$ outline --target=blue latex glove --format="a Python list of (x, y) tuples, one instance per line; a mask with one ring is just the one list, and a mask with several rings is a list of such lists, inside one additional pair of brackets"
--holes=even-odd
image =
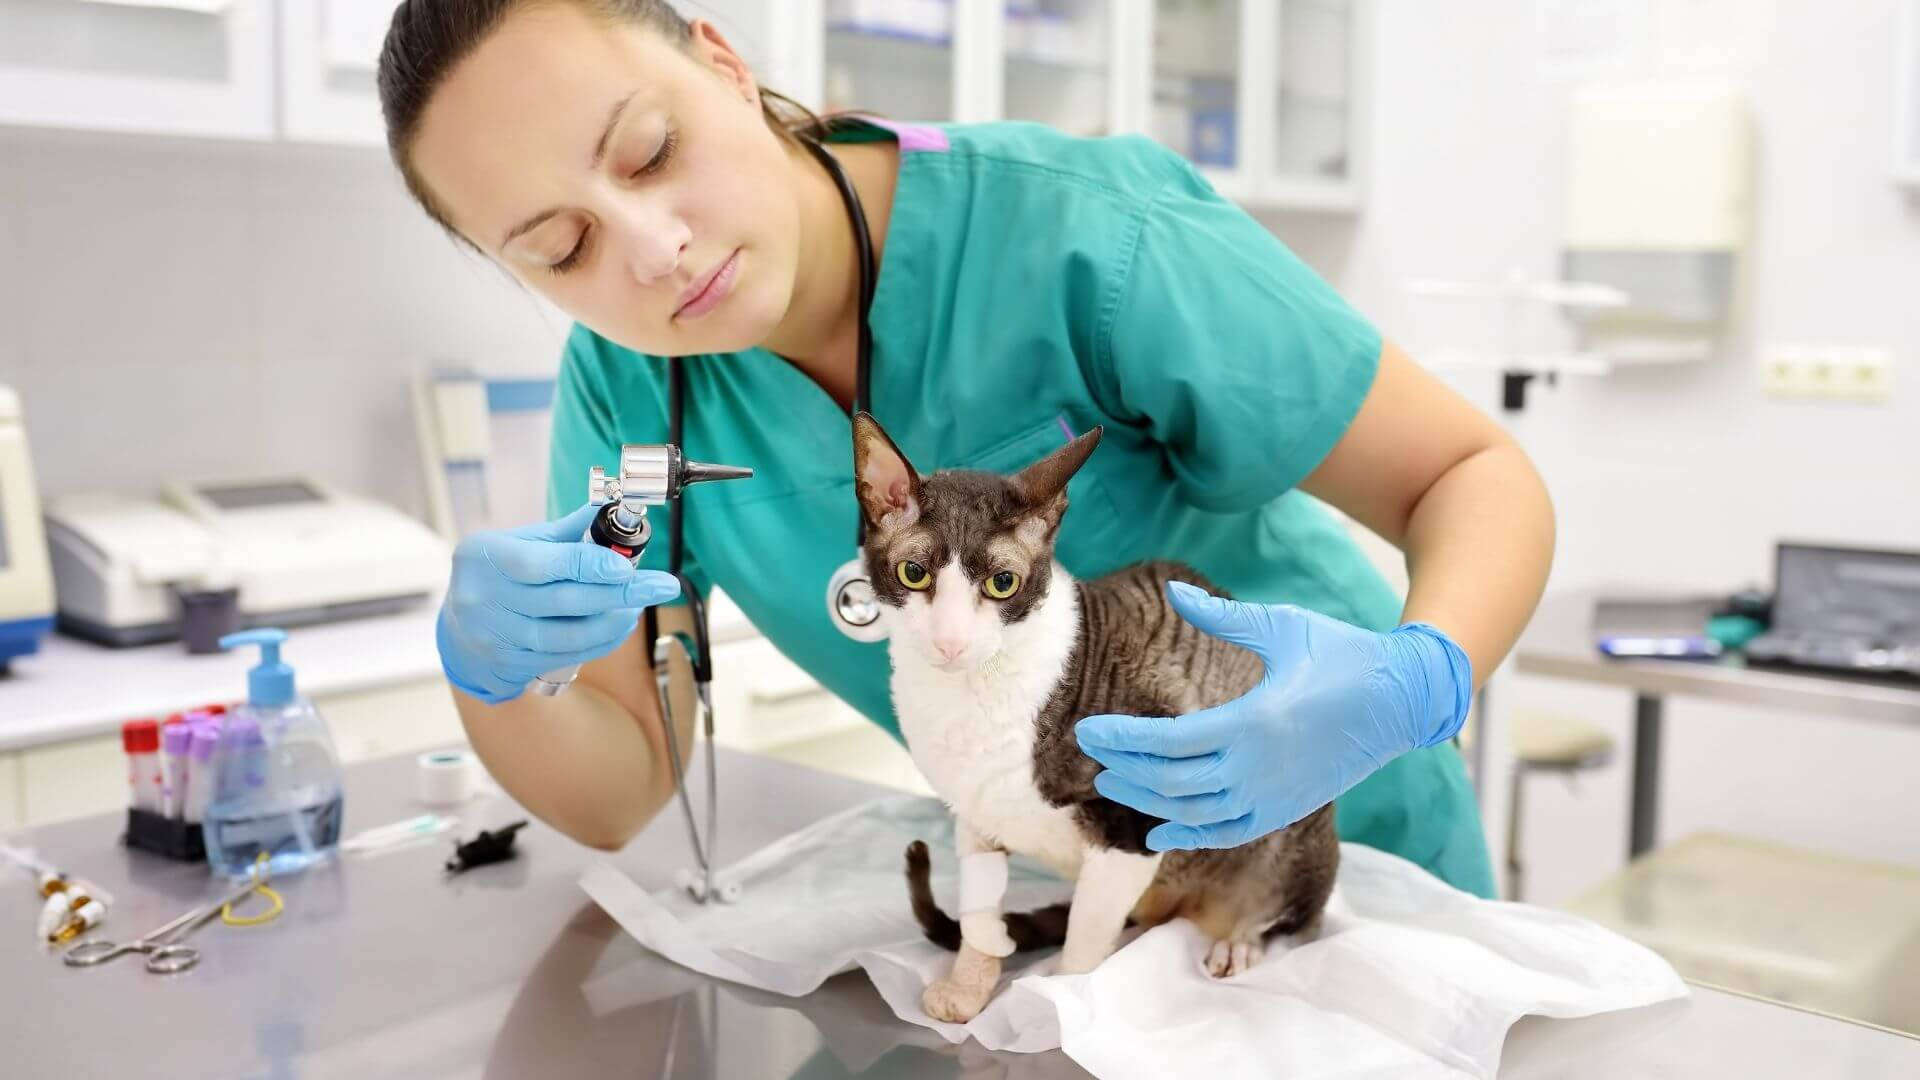
[(1145, 842), (1154, 850), (1234, 847), (1293, 823), (1332, 800), (1400, 754), (1450, 739), (1465, 721), (1472, 685), (1470, 663), (1460, 647), (1433, 626), (1414, 622), (1384, 635), (1293, 606), (1245, 603), (1219, 598), (1183, 582), (1169, 583), (1171, 604), (1184, 619), (1206, 633), (1249, 649), (1264, 659), (1267, 671), (1259, 686), (1237, 700), (1179, 718), (1093, 715), (1080, 721), (1075, 732), (1082, 750), (1106, 768), (1094, 780), (1101, 795), (1167, 821), (1150, 831)]
[(673, 599), (680, 591), (677, 577), (660, 571), (636, 570), (620, 554), (581, 540), (597, 509), (589, 504), (560, 519), (510, 530), (475, 533), (463, 539), (455, 550), (449, 589), (438, 616), (436, 640), (445, 674), (455, 687), (490, 705), (516, 697), (536, 675), (596, 658), (614, 650), (635, 627), (641, 609)]

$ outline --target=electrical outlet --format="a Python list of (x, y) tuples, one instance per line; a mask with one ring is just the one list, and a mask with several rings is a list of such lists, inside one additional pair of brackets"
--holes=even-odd
[(1807, 381), (1806, 351), (1793, 347), (1775, 346), (1764, 351), (1761, 362), (1763, 390), (1771, 396), (1790, 397), (1811, 396)]
[(1787, 345), (1770, 347), (1764, 351), (1761, 360), (1762, 389), (1772, 396), (1815, 398), (1859, 402), (1885, 402), (1891, 394), (1892, 352), (1883, 347), (1811, 346)]

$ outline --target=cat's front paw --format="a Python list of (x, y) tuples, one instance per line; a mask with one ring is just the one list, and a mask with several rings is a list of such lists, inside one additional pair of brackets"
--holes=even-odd
[(1207, 957), (1205, 966), (1209, 974), (1217, 978), (1229, 978), (1251, 969), (1264, 958), (1264, 944), (1258, 941), (1248, 942), (1223, 939), (1215, 942)]
[(990, 997), (994, 986), (993, 982), (984, 983), (946, 978), (930, 984), (923, 993), (922, 1004), (924, 1011), (932, 1018), (951, 1023), (966, 1023), (979, 1014)]

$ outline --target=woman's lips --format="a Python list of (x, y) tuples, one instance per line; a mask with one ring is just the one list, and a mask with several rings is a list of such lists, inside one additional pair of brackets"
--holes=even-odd
[(727, 297), (737, 275), (741, 252), (736, 248), (724, 261), (697, 280), (683, 293), (679, 305), (674, 314), (675, 319), (695, 319), (710, 311)]

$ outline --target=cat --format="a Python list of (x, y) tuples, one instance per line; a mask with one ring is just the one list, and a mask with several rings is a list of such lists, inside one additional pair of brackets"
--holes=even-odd
[[(1080, 750), (1072, 729), (1081, 718), (1102, 713), (1178, 716), (1235, 699), (1259, 684), (1265, 669), (1255, 654), (1203, 633), (1181, 619), (1166, 599), (1167, 581), (1180, 580), (1221, 595), (1201, 574), (1174, 562), (1141, 562), (1088, 582), (1076, 582), (1054, 558), (1054, 542), (1067, 505), (1067, 485), (1103, 437), (1098, 426), (1012, 476), (972, 470), (941, 471), (922, 477), (871, 415), (859, 413), (853, 423), (856, 490), (865, 526), (862, 556), (887, 626), (893, 702), (911, 757), (955, 818), (955, 847), (961, 861), (961, 911), (957, 919), (940, 910), (930, 893), (928, 849), (918, 840), (906, 852), (911, 908), (930, 941), (957, 952), (950, 974), (927, 987), (922, 1006), (935, 1018), (962, 1023), (983, 1009), (999, 977), (1001, 960), (1015, 950), (1061, 945), (1060, 973), (1089, 972), (1112, 952), (1125, 924), (1153, 925), (1184, 915), (1215, 939), (1204, 964), (1215, 977), (1230, 977), (1259, 962), (1269, 935), (1308, 932), (1318, 925), (1340, 857), (1331, 803), (1284, 829), (1234, 849), (1153, 852), (1144, 838), (1161, 820), (1100, 796), (1093, 785), (1101, 766)], [(1002, 913), (1007, 853), (1029, 856), (1075, 882), (1071, 903), (1025, 913)]]

